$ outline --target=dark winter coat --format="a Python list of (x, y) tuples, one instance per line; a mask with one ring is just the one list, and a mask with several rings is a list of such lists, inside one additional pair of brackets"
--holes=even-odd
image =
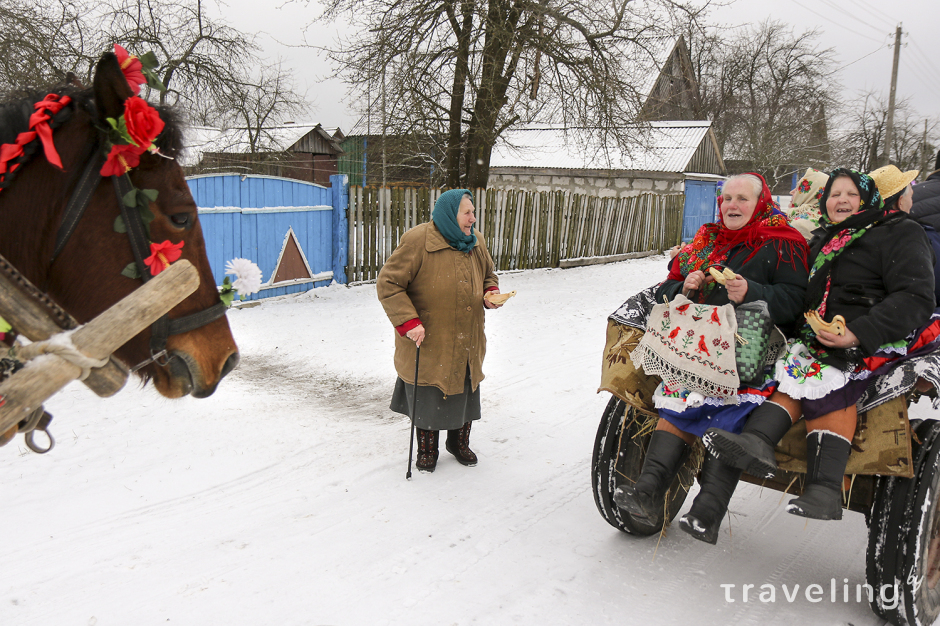
[(911, 217), (920, 223), (929, 225), (940, 233), (940, 169), (927, 176), (929, 177), (923, 182), (913, 187), (913, 205), (910, 213)]
[[(923, 228), (903, 213), (873, 227), (835, 258), (831, 273), (831, 287), (826, 303), (826, 319), (831, 320), (836, 315), (843, 315), (849, 328), (860, 341), (859, 351), (862, 357), (870, 356), (883, 344), (900, 340), (927, 322), (935, 307), (934, 284), (934, 254)], [(811, 260), (819, 252), (822, 242), (819, 229), (811, 242)]]
[[(750, 260), (744, 263), (752, 250), (743, 244), (733, 247), (730, 251), (725, 265), (747, 280), (748, 284), (744, 302), (763, 300), (767, 302), (770, 314), (775, 323), (787, 332), (798, 318), (802, 321), (804, 294), (808, 279), (808, 271), (802, 261), (791, 257), (789, 253), (781, 254), (779, 241), (771, 241), (761, 246)], [(684, 281), (676, 280), (666, 280), (656, 292), (656, 302), (662, 302), (665, 295), (671, 301), (682, 289)], [(717, 284), (704, 303), (719, 306), (729, 303), (727, 289)], [(677, 262), (678, 257), (672, 261)]]
[(936, 259), (934, 268), (935, 280), (935, 292), (936, 304), (940, 306), (940, 169), (929, 175), (927, 180), (913, 187), (913, 204), (910, 214), (915, 220), (923, 226), (932, 245)]

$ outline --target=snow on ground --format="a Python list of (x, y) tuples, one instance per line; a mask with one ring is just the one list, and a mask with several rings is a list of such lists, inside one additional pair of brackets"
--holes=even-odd
[[(589, 487), (593, 439), (608, 394), (596, 394), (607, 316), (629, 295), (664, 276), (666, 258), (659, 256), (604, 266), (501, 274), (502, 289), (520, 294), (500, 310), (487, 312), (488, 352), (482, 389), (484, 419), (474, 426), (471, 441), (481, 463), (464, 469), (443, 449), (437, 471), (405, 480), (410, 422), (387, 408), (394, 380), (392, 330), (370, 285), (325, 288), (229, 313), (242, 363), (210, 399), (169, 401), (132, 383), (114, 399), (101, 400), (76, 383), (48, 402), (58, 446), (46, 457), (27, 452), (20, 438), (0, 451), (3, 541), (0, 545), (0, 625), (170, 625), (679, 624), (880, 624), (865, 602), (855, 602), (855, 586), (864, 582), (866, 529), (862, 515), (850, 512), (842, 522), (809, 521), (784, 513), (781, 493), (741, 484), (717, 547), (697, 542), (672, 525), (662, 540), (632, 537), (609, 526), (597, 512)], [(822, 598), (810, 603), (803, 591), (812, 582), (823, 586)], [(757, 595), (763, 583), (775, 586), (775, 602), (761, 602)], [(742, 584), (754, 584), (745, 602)]]

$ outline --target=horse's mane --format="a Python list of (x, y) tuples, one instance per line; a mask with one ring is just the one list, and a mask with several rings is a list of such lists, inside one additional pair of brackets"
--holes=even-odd
[[(70, 84), (59, 83), (48, 87), (25, 90), (13, 94), (0, 103), (0, 144), (15, 142), (18, 134), (28, 129), (28, 121), (34, 110), (33, 105), (50, 93), (70, 96), (77, 107), (84, 110), (95, 117), (94, 95), (91, 88), (80, 88)], [(164, 155), (176, 159), (184, 148), (182, 123), (178, 114), (173, 107), (154, 105), (165, 125), (164, 129), (154, 143)]]

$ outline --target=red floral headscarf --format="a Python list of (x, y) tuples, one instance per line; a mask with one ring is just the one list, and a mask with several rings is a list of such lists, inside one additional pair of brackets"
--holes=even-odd
[[(739, 230), (731, 230), (725, 226), (723, 217), (720, 213), (718, 222), (705, 224), (700, 228), (691, 242), (682, 248), (671, 266), (668, 280), (683, 280), (693, 271), (705, 269), (713, 264), (724, 264), (731, 249), (741, 243), (751, 250), (744, 263), (748, 262), (762, 245), (773, 240), (781, 240), (781, 252), (786, 250), (792, 259), (797, 259), (805, 267), (807, 263), (808, 249), (805, 239), (801, 233), (789, 225), (787, 217), (780, 211), (779, 206), (774, 200), (764, 178), (757, 173), (748, 172), (761, 180), (762, 187), (754, 212), (746, 225)], [(714, 287), (714, 283), (709, 283), (699, 292), (699, 300), (703, 302)], [(718, 199), (719, 210), (724, 200), (721, 195)]]

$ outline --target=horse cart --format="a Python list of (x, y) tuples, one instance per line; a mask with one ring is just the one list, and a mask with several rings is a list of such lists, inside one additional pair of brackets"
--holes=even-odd
[[(866, 582), (872, 587), (871, 610), (891, 624), (929, 626), (940, 616), (940, 500), (936, 495), (940, 486), (940, 421), (908, 419), (909, 404), (936, 398), (936, 390), (925, 396), (915, 390), (919, 379), (937, 384), (940, 373), (940, 358), (931, 356), (914, 366), (910, 361), (873, 380), (868, 392), (859, 402), (859, 422), (843, 484), (843, 507), (864, 514), (869, 530), (866, 561)], [(592, 488), (597, 509), (610, 525), (632, 535), (647, 536), (659, 533), (680, 511), (704, 455), (693, 452), (667, 492), (664, 522), (656, 525), (636, 521), (614, 504), (613, 493), (619, 485), (632, 483), (640, 474), (648, 441), (658, 419), (651, 397), (660, 380), (635, 369), (629, 356), (644, 333), (641, 329), (609, 319), (600, 390), (612, 393), (597, 430), (592, 459)], [(798, 496), (802, 493), (805, 476), (805, 424), (798, 421), (775, 449), (779, 470), (773, 479), (759, 479), (743, 473), (742, 480)], [(897, 586), (898, 601), (891, 607), (878, 592), (884, 586)]]

